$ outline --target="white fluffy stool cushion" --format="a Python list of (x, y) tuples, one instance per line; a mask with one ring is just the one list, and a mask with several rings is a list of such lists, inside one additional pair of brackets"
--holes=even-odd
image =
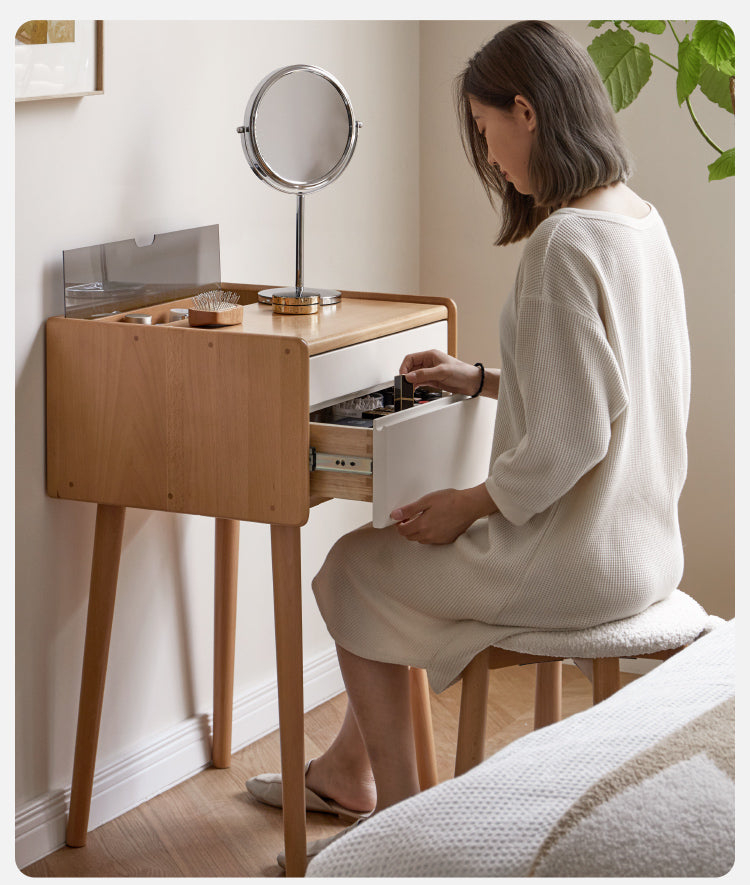
[(497, 646), (508, 650), (530, 654), (569, 658), (609, 658), (635, 656), (679, 647), (691, 642), (704, 632), (708, 632), (723, 623), (723, 619), (710, 615), (691, 597), (677, 588), (666, 598), (635, 616), (580, 630), (524, 632), (504, 640)]

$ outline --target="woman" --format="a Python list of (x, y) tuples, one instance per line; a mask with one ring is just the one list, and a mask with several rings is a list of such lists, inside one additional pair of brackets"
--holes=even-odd
[[(477, 651), (526, 630), (579, 629), (630, 616), (666, 597), (677, 586), (684, 568), (676, 505), (687, 472), (685, 435), (689, 395), (689, 354), (682, 285), (675, 255), (657, 211), (626, 186), (631, 167), (601, 80), (585, 50), (565, 34), (544, 22), (520, 22), (502, 30), (471, 59), (458, 81), (457, 100), (465, 148), (491, 199), (499, 196), (503, 209), (498, 246), (528, 238), (512, 294), (499, 316), (502, 372), (468, 364), (436, 351), (407, 355), (400, 369), (410, 381), (456, 393), (496, 397), (499, 401), (488, 480), (473, 489), (441, 489), (392, 513), (398, 525), (379, 531), (367, 525), (337, 541), (312, 584), (321, 612), (336, 643), (349, 702), (342, 729), (330, 748), (307, 767), (307, 790), (357, 817), (380, 810), (419, 791), (409, 709), (408, 665), (425, 668), (435, 692), (452, 684)], [(281, 804), (278, 775), (249, 780), (249, 791), (265, 801)], [(331, 839), (309, 846), (314, 854)]]

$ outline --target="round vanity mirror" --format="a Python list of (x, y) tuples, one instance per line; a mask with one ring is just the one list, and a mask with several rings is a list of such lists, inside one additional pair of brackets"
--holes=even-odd
[(312, 289), (303, 285), (303, 251), (304, 195), (330, 184), (344, 171), (352, 156), (361, 124), (356, 121), (351, 101), (341, 84), (329, 72), (311, 65), (299, 64), (278, 69), (267, 76), (256, 88), (247, 104), (244, 123), (237, 131), (241, 134), (244, 154), (253, 171), (260, 179), (278, 190), (297, 195), (296, 238), (296, 278), (294, 287), (260, 291), (259, 302), (272, 304), (278, 313), (314, 313), (320, 304), (334, 304), (340, 302), (340, 291), (325, 289)]

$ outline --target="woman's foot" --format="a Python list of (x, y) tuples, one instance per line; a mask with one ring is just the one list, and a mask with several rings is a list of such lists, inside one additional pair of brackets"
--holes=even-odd
[(321, 757), (311, 760), (307, 769), (305, 783), (307, 788), (347, 809), (361, 813), (369, 813), (376, 807), (376, 791), (374, 779), (368, 765), (367, 770), (363, 771), (361, 765), (349, 763), (340, 757), (333, 762), (325, 754)]
[[(370, 815), (375, 803), (374, 794), (366, 790), (337, 790), (338, 795), (355, 797), (356, 801), (351, 806), (336, 800), (321, 789), (312, 786), (308, 782), (307, 775), (314, 759), (306, 764), (305, 798), (306, 810), (312, 812), (334, 814), (344, 820), (357, 820)], [(251, 778), (246, 781), (247, 790), (253, 798), (265, 804), (279, 808), (283, 807), (282, 777), (280, 773), (266, 773)], [(317, 770), (318, 774), (325, 773), (325, 761)], [(318, 777), (318, 782), (325, 782)], [(366, 801), (361, 801), (364, 795)]]

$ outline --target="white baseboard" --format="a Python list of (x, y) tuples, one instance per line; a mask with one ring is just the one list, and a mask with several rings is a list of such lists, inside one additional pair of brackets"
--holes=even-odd
[[(117, 817), (152, 797), (193, 776), (211, 764), (210, 738), (212, 716), (199, 714), (179, 724), (106, 766), (95, 771), (89, 822), (90, 830)], [(17, 807), (15, 821), (16, 865), (21, 869), (64, 846), (70, 792), (69, 788), (53, 791)], [(237, 751), (278, 728), (277, 683), (273, 680), (235, 699), (233, 707), (232, 753)], [(331, 650), (306, 663), (303, 673), (306, 711), (315, 708), (344, 690), (335, 650)]]

